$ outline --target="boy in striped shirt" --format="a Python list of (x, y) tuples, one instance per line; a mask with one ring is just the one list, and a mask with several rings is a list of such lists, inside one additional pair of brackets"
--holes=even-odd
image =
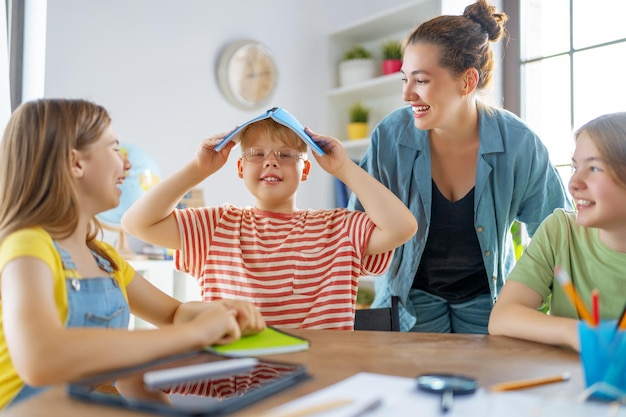
[(204, 301), (231, 298), (249, 300), (259, 308), (268, 325), (286, 328), (335, 329), (352, 330), (358, 281), (361, 275), (380, 275), (388, 269), (394, 249), (408, 240), (417, 231), (417, 220), (396, 196), (351, 160), (339, 140), (317, 134), (307, 128), (306, 133), (325, 151), (323, 156), (312, 153), (323, 169), (340, 180), (356, 195), (366, 211), (350, 211), (345, 209), (299, 210), (296, 204), (296, 193), (300, 183), (308, 178), (311, 166), (307, 158), (307, 144), (291, 129), (271, 119), (264, 119), (247, 125), (238, 133), (242, 152), (237, 162), (238, 174), (255, 199), (254, 207), (238, 207), (228, 204), (217, 207), (176, 209), (176, 205), (184, 195), (224, 165), (235, 143), (231, 141), (218, 152), (213, 149), (226, 135), (220, 134), (204, 141), (191, 162), (144, 194), (125, 214), (122, 223), (128, 232), (144, 241), (175, 250), (175, 267), (197, 278)]

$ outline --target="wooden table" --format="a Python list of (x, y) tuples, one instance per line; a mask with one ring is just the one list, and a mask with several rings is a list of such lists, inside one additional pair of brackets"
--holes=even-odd
[[(409, 377), (428, 372), (462, 373), (476, 378), (482, 387), (505, 381), (552, 375), (568, 372), (573, 376), (569, 382), (552, 384), (526, 390), (535, 394), (550, 396), (555, 395), (577, 396), (585, 387), (578, 354), (570, 350), (498, 336), (390, 332), (292, 330), (293, 333), (308, 338), (311, 343), (310, 351), (268, 356), (279, 361), (304, 363), (313, 377), (309, 380), (231, 415), (239, 417), (258, 416), (261, 412), (334, 383), (361, 371)], [(62, 387), (55, 387), (4, 412), (2, 417), (63, 416), (117, 417), (124, 416), (146, 416), (147, 414), (79, 402), (68, 397)]]

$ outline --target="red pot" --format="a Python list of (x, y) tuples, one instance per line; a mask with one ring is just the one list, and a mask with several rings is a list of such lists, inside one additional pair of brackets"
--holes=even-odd
[(399, 72), (401, 68), (402, 64), (402, 60), (398, 59), (392, 59), (388, 60), (383, 60), (382, 63), (382, 71), (384, 75), (390, 74), (392, 73)]

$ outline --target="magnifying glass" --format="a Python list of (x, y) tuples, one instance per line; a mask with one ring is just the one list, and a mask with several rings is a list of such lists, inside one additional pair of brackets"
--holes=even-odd
[(432, 393), (436, 393), (441, 395), (441, 413), (445, 414), (451, 409), (454, 395), (469, 395), (475, 392), (478, 385), (476, 380), (466, 376), (454, 374), (424, 374), (417, 377), (417, 383), (418, 389)]

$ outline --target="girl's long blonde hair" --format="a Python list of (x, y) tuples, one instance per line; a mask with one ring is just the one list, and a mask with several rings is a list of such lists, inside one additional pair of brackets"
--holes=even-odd
[[(39, 226), (43, 228), (55, 238), (65, 238), (76, 230), (79, 216), (79, 197), (71, 170), (71, 154), (73, 149), (82, 150), (100, 138), (111, 122), (109, 114), (102, 106), (81, 99), (42, 99), (21, 104), (11, 115), (0, 144), (0, 242), (11, 233), (24, 228)], [(113, 263), (113, 267), (117, 268), (116, 264), (94, 241), (101, 229), (100, 224), (93, 218), (86, 238), (87, 246)]]

